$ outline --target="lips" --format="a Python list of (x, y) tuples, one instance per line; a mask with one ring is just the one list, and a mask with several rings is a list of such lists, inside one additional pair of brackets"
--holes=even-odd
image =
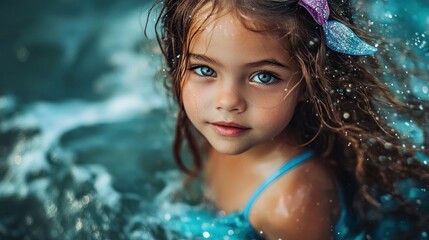
[(251, 129), (249, 128), (233, 122), (213, 122), (215, 123), (211, 123), (216, 133), (222, 136), (231, 137), (233, 137), (241, 135)]

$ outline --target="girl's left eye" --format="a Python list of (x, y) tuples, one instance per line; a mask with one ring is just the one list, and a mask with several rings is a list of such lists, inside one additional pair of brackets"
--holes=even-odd
[(269, 72), (261, 72), (257, 73), (251, 78), (254, 82), (262, 84), (271, 84), (276, 82), (280, 79), (274, 74)]

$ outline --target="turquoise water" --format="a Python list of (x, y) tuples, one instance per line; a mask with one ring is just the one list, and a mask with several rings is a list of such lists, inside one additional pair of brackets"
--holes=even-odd
[[(199, 198), (198, 194), (193, 195), (184, 203), (172, 201), (171, 195), (181, 188), (182, 175), (176, 170), (169, 149), (173, 127), (173, 115), (167, 111), (165, 98), (156, 83), (161, 81), (162, 73), (161, 58), (154, 45), (153, 34), (148, 40), (143, 36), (141, 24), (145, 18), (149, 4), (141, 0), (124, 1), (116, 0), (102, 1), (92, 0), (84, 2), (49, 1), (25, 3), (17, 1), (0, 3), (0, 94), (0, 239), (177, 239), (175, 235), (164, 228), (163, 221), (190, 208)], [(425, 0), (405, 1), (361, 1), (357, 10), (367, 15), (372, 20), (367, 23), (372, 30), (402, 41), (427, 60), (429, 56), (429, 3)], [(392, 78), (392, 88), (396, 89), (398, 95), (410, 91), (423, 102), (429, 102), (429, 79), (412, 78), (412, 86), (398, 86)], [(418, 147), (423, 141), (424, 133), (405, 118), (400, 118), (394, 123), (405, 136), (411, 136)], [(409, 63), (405, 57), (397, 55), (399, 61), (405, 66)]]

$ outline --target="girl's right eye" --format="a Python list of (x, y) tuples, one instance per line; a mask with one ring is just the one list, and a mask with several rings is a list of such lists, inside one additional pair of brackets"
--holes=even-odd
[(194, 66), (196, 67), (191, 67), (191, 71), (192, 70), (197, 74), (201, 76), (208, 77), (215, 77), (216, 75), (215, 71), (211, 68), (207, 66)]

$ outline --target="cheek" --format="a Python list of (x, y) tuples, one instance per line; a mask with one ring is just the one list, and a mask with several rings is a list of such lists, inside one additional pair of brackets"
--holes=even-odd
[(192, 93), (187, 86), (187, 84), (185, 84), (182, 89), (182, 99), (185, 110), (189, 118), (190, 117), (191, 117), (198, 107), (196, 100), (196, 98)]
[(185, 83), (182, 90), (182, 98), (184, 106), (186, 113), (192, 122), (196, 119), (203, 110), (203, 106), (206, 101), (205, 96), (206, 95), (197, 90), (199, 89), (192, 88), (189, 84)]
[(260, 123), (268, 127), (276, 129), (278, 131), (282, 131), (289, 123), (293, 115), (293, 111), (294, 107), (287, 106), (289, 107), (282, 107), (281, 109), (277, 108), (269, 110), (266, 110), (260, 113)]
[(288, 101), (281, 105), (277, 107), (269, 109), (261, 109), (258, 113), (259, 125), (265, 128), (269, 129), (269, 131), (274, 133), (278, 133), (284, 130), (289, 124), (293, 116), (297, 102), (295, 99), (292, 101)]

